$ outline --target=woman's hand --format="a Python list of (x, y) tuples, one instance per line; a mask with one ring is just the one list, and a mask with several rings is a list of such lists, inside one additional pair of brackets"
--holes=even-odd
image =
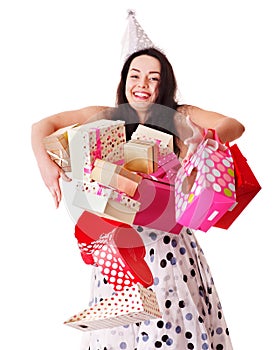
[(205, 129), (199, 126), (193, 122), (189, 116), (186, 117), (186, 122), (187, 124), (190, 128), (192, 132), (192, 136), (188, 138), (184, 141), (184, 143), (188, 148), (184, 161), (188, 160), (190, 158), (192, 154), (194, 154), (198, 146), (201, 142), (205, 136)]
[(72, 181), (59, 166), (53, 161), (49, 158), (39, 165), (39, 169), (43, 180), (53, 197), (55, 203), (55, 207), (58, 208), (61, 200), (61, 191), (59, 179), (61, 178), (66, 181)]

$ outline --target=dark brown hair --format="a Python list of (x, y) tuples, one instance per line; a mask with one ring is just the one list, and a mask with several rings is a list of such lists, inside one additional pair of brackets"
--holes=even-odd
[[(136, 56), (147, 55), (155, 58), (159, 60), (161, 67), (161, 71), (158, 98), (150, 109), (148, 117), (145, 125), (172, 134), (176, 139), (176, 132), (173, 118), (175, 111), (178, 106), (176, 99), (177, 84), (174, 72), (172, 67), (166, 56), (160, 51), (155, 48), (148, 48), (136, 52), (129, 56), (125, 62), (121, 71), (121, 78), (117, 89), (116, 102), (118, 107), (112, 119), (124, 119), (126, 123), (126, 129), (127, 139), (129, 139), (131, 134), (136, 128), (139, 122), (138, 116), (135, 110), (129, 105), (125, 92), (127, 77), (131, 63)], [(180, 153), (175, 139), (174, 143), (175, 147), (175, 153)]]

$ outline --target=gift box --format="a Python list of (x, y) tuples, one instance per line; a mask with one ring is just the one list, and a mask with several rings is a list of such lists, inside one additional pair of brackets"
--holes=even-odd
[(134, 194), (142, 178), (141, 176), (130, 171), (129, 171), (122, 166), (106, 161), (98, 159), (96, 159), (91, 174), (91, 178), (96, 181), (106, 186), (110, 186), (122, 192), (123, 192), (132, 197)]
[(230, 149), (234, 163), (235, 172), (236, 200), (236, 205), (232, 207), (224, 214), (220, 220), (216, 222), (214, 226), (224, 229), (228, 229), (231, 225), (241, 213), (257, 194), (261, 189), (261, 187), (253, 172), (248, 163), (247, 160), (241, 152), (237, 144), (233, 144), (235, 145), (230, 146)]
[(114, 220), (129, 224), (133, 223), (135, 216), (140, 207), (140, 203), (123, 193), (121, 193), (114, 189), (106, 187), (97, 182), (87, 182), (78, 181), (76, 185), (76, 189), (73, 200), (73, 205), (84, 209), (103, 217)]
[(68, 319), (64, 324), (83, 331), (90, 331), (98, 329), (110, 328), (145, 321), (151, 319), (161, 318), (161, 314), (155, 293), (152, 291), (143, 287), (139, 283), (129, 288), (125, 288), (124, 291), (118, 292), (110, 297), (105, 298), (100, 302), (90, 307)]
[(176, 216), (177, 222), (189, 228), (201, 230), (205, 232), (219, 220), (236, 202), (234, 168), (233, 160), (229, 148), (222, 145), (215, 140), (207, 139), (200, 144), (196, 151), (192, 156), (179, 170), (176, 177), (175, 193), (176, 195)]
[(81, 180), (89, 180), (95, 159), (103, 159), (113, 163), (123, 159), (123, 145), (126, 141), (125, 126), (125, 122), (120, 120), (114, 121), (105, 119), (102, 119), (68, 130), (69, 147), (71, 159), (72, 175), (73, 178)]
[(97, 264), (106, 281), (117, 291), (137, 283), (141, 283), (145, 287), (153, 285), (153, 276), (147, 264), (144, 259), (146, 252), (143, 240), (138, 233), (132, 226), (115, 221), (102, 218), (85, 210), (80, 216), (75, 226), (75, 234), (83, 261), (87, 264)]
[(155, 141), (145, 140), (131, 140), (124, 144), (124, 167), (129, 170), (132, 171), (149, 174), (157, 170), (158, 164), (158, 146)]
[(66, 172), (71, 172), (70, 156), (68, 140), (68, 130), (69, 130), (77, 126), (79, 124), (73, 124), (73, 125), (56, 130), (56, 131), (43, 139), (43, 144), (47, 152), (52, 160), (58, 165)]
[(182, 225), (176, 222), (175, 207), (175, 178), (181, 165), (176, 155), (173, 152), (159, 159), (158, 164), (159, 166), (157, 171), (150, 175), (142, 174), (143, 178), (133, 198), (139, 201), (141, 204), (140, 208), (135, 217), (134, 224), (148, 227), (164, 231), (178, 234), (182, 229)]
[(139, 124), (135, 132), (132, 134), (131, 139), (134, 140), (143, 140), (141, 141), (149, 140), (158, 141), (159, 143), (159, 152), (160, 156), (163, 156), (174, 151), (173, 142), (173, 136), (172, 135), (152, 128), (141, 124)]
[(175, 180), (177, 173), (181, 166), (181, 164), (174, 152), (172, 152), (163, 156), (159, 156), (158, 163), (158, 168), (155, 172), (151, 174), (150, 178), (163, 182), (173, 184), (175, 187)]
[(105, 279), (116, 291), (122, 290), (124, 287), (133, 285), (139, 283), (146, 287), (153, 285), (153, 276), (147, 264), (144, 259), (146, 253), (144, 244), (140, 236), (134, 228), (126, 224), (122, 224), (109, 233), (102, 234), (97, 241), (92, 242), (85, 247), (89, 250), (94, 262), (99, 268)]

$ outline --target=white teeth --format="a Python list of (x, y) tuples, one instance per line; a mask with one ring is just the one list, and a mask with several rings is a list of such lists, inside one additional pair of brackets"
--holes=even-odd
[(148, 97), (148, 94), (141, 92), (135, 92), (134, 95), (138, 97)]

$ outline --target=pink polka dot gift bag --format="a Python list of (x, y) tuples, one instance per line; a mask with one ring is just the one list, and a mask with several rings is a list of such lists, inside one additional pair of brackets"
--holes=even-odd
[(181, 224), (187, 227), (207, 232), (230, 208), (236, 204), (236, 197), (233, 159), (229, 148), (218, 141), (220, 140), (206, 139), (201, 142), (196, 151), (182, 166), (177, 173), (175, 187), (175, 205), (176, 221)]

